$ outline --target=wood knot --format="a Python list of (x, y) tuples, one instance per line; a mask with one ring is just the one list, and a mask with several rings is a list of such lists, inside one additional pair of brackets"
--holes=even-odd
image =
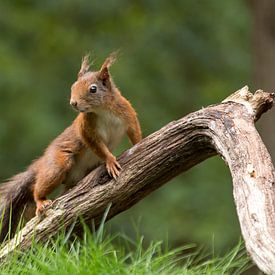
[(248, 164), (247, 167), (247, 171), (250, 176), (250, 177), (255, 178), (256, 176), (256, 171), (254, 169), (252, 164)]
[(256, 214), (254, 213), (251, 214), (251, 218), (254, 222), (258, 222), (258, 219)]

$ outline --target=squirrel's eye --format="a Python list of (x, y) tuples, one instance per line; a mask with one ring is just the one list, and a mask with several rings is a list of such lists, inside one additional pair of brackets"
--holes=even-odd
[(89, 89), (89, 92), (92, 93), (96, 93), (97, 89), (97, 85), (96, 84), (92, 84)]

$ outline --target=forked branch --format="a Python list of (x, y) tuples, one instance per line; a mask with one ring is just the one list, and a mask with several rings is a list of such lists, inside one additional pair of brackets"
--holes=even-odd
[(233, 178), (234, 197), (241, 228), (246, 247), (252, 258), (262, 271), (271, 274), (275, 272), (275, 202), (274, 169), (269, 155), (258, 133), (255, 128), (254, 123), (265, 111), (272, 107), (274, 94), (258, 91), (253, 95), (245, 87), (229, 97), (220, 104), (208, 107), (192, 113), (181, 119), (172, 122), (144, 139), (138, 144), (121, 155), (118, 159), (123, 169), (117, 181), (109, 178), (104, 167), (101, 166), (93, 171), (68, 193), (54, 201), (53, 205), (46, 211), (46, 218), (39, 222), (36, 218), (32, 219), (15, 238), (5, 245), (0, 252), (0, 260), (4, 259), (10, 253), (15, 250), (24, 251), (31, 246), (34, 234), (37, 241), (44, 242), (58, 233), (62, 225), (66, 227), (74, 223), (77, 216), (81, 215), (87, 221), (93, 219), (95, 224), (99, 224), (107, 206), (111, 203), (108, 219), (129, 208), (150, 193), (180, 173), (189, 169), (193, 166), (210, 157), (217, 154), (221, 155), (229, 167)]

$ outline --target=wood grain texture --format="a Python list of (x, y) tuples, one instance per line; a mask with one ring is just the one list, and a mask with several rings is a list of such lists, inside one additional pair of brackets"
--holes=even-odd
[(45, 212), (46, 217), (41, 221), (35, 218), (28, 222), (15, 238), (5, 245), (0, 251), (0, 260), (4, 260), (8, 254), (15, 250), (24, 251), (30, 247), (34, 236), (36, 241), (44, 242), (58, 233), (62, 225), (66, 227), (72, 225), (78, 216), (82, 216), (86, 221), (94, 220), (95, 225), (99, 225), (106, 208), (111, 204), (107, 219), (108, 219), (127, 209), (180, 173), (185, 171), (213, 155), (219, 154), (230, 168), (233, 182), (234, 197), (242, 233), (248, 252), (261, 270), (269, 274), (275, 273), (275, 201), (274, 168), (269, 155), (254, 125), (255, 121), (272, 106), (274, 94), (258, 91), (253, 95), (245, 87), (226, 99), (220, 104), (207, 107), (170, 123), (158, 131), (145, 138), (139, 143), (121, 155), (118, 160), (122, 167), (121, 174), (116, 181), (108, 176), (104, 166), (100, 166), (83, 179), (78, 185), (63, 196), (54, 201), (52, 205)]

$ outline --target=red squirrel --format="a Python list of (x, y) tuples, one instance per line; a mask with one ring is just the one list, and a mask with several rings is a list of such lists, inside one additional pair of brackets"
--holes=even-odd
[(35, 201), (36, 207), (35, 215), (40, 215), (45, 207), (52, 202), (46, 198), (53, 190), (61, 184), (64, 184), (67, 189), (74, 185), (100, 163), (105, 162), (106, 168), (109, 175), (116, 179), (120, 173), (121, 167), (112, 151), (119, 143), (126, 132), (132, 144), (138, 143), (142, 138), (140, 126), (136, 113), (129, 101), (124, 98), (114, 83), (110, 74), (109, 68), (115, 60), (115, 55), (113, 52), (104, 62), (99, 71), (93, 72), (89, 70), (90, 65), (89, 56), (85, 56), (82, 61), (81, 67), (76, 81), (71, 88), (71, 95), (70, 104), (79, 114), (70, 126), (54, 140), (46, 149), (43, 155), (32, 163), (26, 171), (15, 176), (0, 186), (2, 222), (2, 227), (0, 235), (0, 240), (4, 239), (9, 230), (9, 224), (12, 223), (11, 234), (13, 233), (27, 204)]

